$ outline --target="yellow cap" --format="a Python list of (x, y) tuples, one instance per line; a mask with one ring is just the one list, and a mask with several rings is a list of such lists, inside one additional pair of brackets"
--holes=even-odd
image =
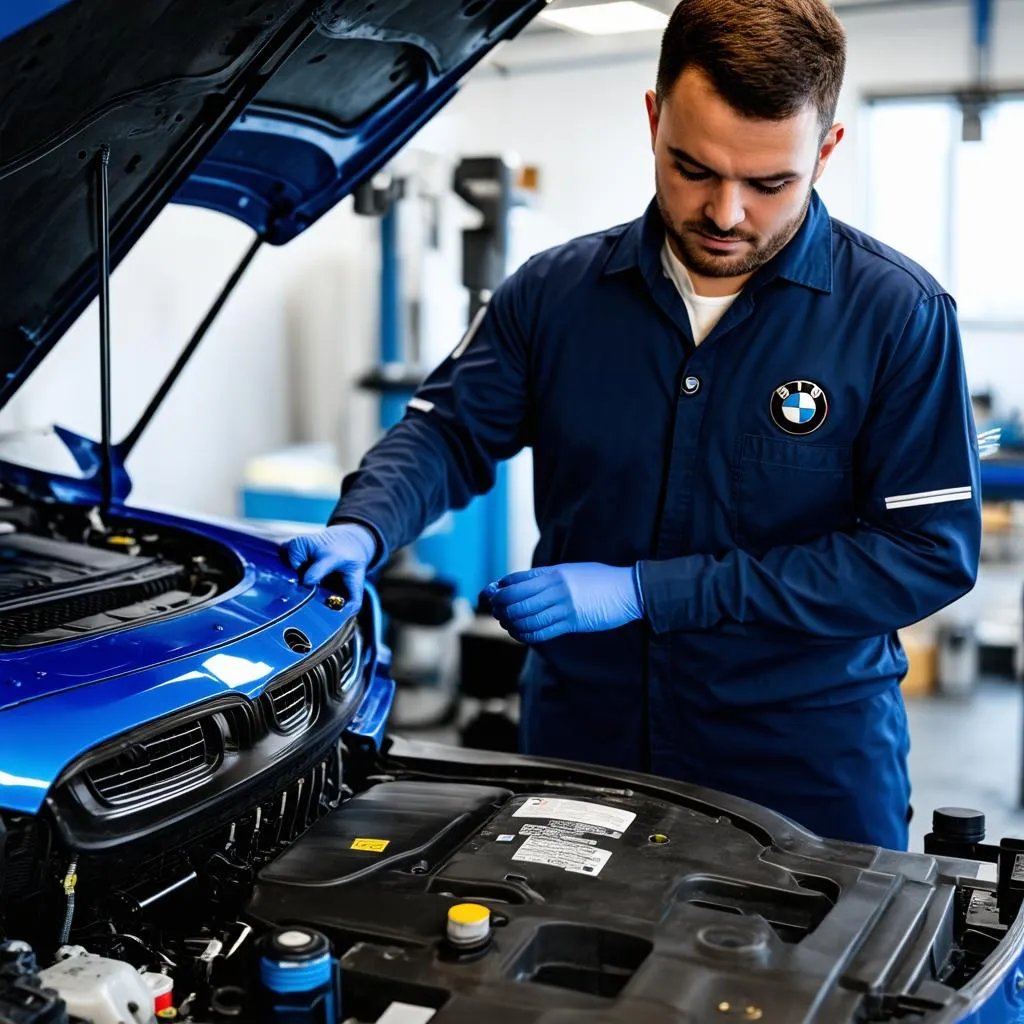
[(490, 936), (490, 909), (483, 905), (471, 903), (454, 904), (448, 911), (447, 935), (449, 940), (456, 945), (472, 945), (482, 942)]

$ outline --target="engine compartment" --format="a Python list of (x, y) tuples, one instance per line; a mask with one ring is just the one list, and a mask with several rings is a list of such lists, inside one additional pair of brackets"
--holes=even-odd
[[(927, 1021), (953, 1001), (1008, 932), (994, 886), (970, 876), (971, 864), (813, 840), (780, 826), (778, 834), (728, 808), (686, 796), (671, 783), (655, 789), (518, 760), (503, 769), (362, 754), (338, 744), (331, 768), (324, 759), (207, 833), (188, 831), (78, 859), (45, 818), (7, 821), (3, 847), (3, 939), (0, 949), (0, 1020), (78, 1024), (66, 972), (94, 977), (88, 998), (108, 994), (120, 964), (130, 966), (132, 983), (165, 984), (165, 1018), (201, 1024), (259, 1020), (495, 1022), (570, 1021)], [(329, 952), (330, 979), (306, 991), (272, 992), (275, 943), (310, 935)], [(450, 922), (465, 910), (482, 915), (483, 935), (466, 945)], [(48, 1002), (36, 1015), (14, 1015), (15, 999), (49, 999), (55, 983), (69, 1005)], [(95, 1016), (92, 1024), (113, 1024), (136, 1017)], [(37, 886), (25, 886), (28, 865), (38, 869)]]
[(6, 502), (0, 506), (0, 651), (29, 648), (110, 632), (194, 610), (238, 583), (242, 568), (227, 550), (190, 533), (119, 518), (101, 519), (96, 511), (64, 507), (58, 510)]
[[(148, 1024), (160, 1018), (195, 1024), (259, 1021), (365, 1024), (504, 1024), (738, 1020), (948, 1024), (966, 989), (996, 961), (1024, 952), (1024, 844), (1006, 840), (994, 853), (999, 882), (978, 878), (980, 847), (954, 843), (937, 856), (900, 854), (810, 837), (770, 811), (678, 783), (587, 767), (388, 740), (383, 749), (350, 725), (377, 670), (378, 608), (343, 617), (330, 597), (314, 601), (277, 587), (259, 598), (258, 648), (242, 659), (237, 637), (211, 658), (232, 668), (269, 659), (244, 692), (226, 685), (198, 701), (163, 702), (159, 715), (136, 717), (123, 732), (97, 730), (54, 770), (38, 809), (0, 812), (0, 1024)], [(62, 655), (61, 641), (120, 630), (190, 611), (240, 583), (243, 568), (231, 547), (163, 520), (100, 518), (93, 509), (0, 504), (0, 645), (13, 659), (36, 646)], [(265, 607), (301, 606), (266, 628)], [(171, 684), (190, 674), (174, 667), (165, 676)], [(83, 705), (63, 704), (69, 722)]]

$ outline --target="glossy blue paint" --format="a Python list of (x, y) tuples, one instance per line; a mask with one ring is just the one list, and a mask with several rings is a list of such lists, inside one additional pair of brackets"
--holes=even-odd
[(301, 111), (252, 104), (220, 140), (171, 201), (216, 210), (242, 221), (273, 244), (283, 244), (308, 227), (381, 167), (455, 95), (460, 81), (498, 41), (513, 34), (544, 8), (547, 0), (536, 0), (508, 18), (481, 47), (445, 73), (436, 73), (430, 60), (424, 79), (414, 83), (358, 124), (342, 130), (333, 123)]
[[(192, 530), (231, 548), (244, 566), (243, 582), (212, 605), (172, 619), (101, 636), (3, 655), (0, 683), (0, 808), (34, 814), (63, 769), (87, 750), (143, 724), (232, 692), (254, 699), (275, 676), (303, 660), (283, 642), (285, 627), (299, 626), (317, 649), (338, 632), (355, 610), (333, 611), (326, 605), (327, 591), (302, 586), (281, 560), (276, 542), (231, 528), (131, 510), (115, 509), (140, 521)], [(356, 711), (357, 722), (378, 742), (391, 703), (378, 661), (378, 637), (366, 646), (367, 704)]]
[[(104, 494), (101, 447), (97, 442), (57, 425), (52, 429), (69, 450), (81, 472), (81, 477), (72, 477), (19, 465), (0, 459), (0, 479), (16, 486), (22, 491), (39, 498), (74, 504), (100, 504)], [(121, 446), (113, 446), (111, 452), (112, 480), (112, 499), (119, 503), (126, 501), (131, 491), (132, 484), (124, 465)]]
[[(71, 0), (4, 0), (0, 5), (0, 41), (11, 36), (36, 21), (40, 20), (57, 9), (73, 1)], [(75, 0), (75, 2), (84, 3), (88, 0)]]
[(285, 244), (351, 192), (355, 186), (382, 166), (456, 93), (458, 74), (429, 82), (417, 97), (414, 89), (406, 90), (356, 128), (342, 133), (331, 123), (299, 112), (251, 105), (219, 142), (173, 198), (172, 202), (209, 208), (237, 218), (273, 244)]
[(371, 585), (366, 587), (364, 602), (364, 609), (368, 604), (373, 624), (372, 648), (375, 653), (374, 666), (369, 678), (369, 686), (362, 702), (346, 731), (346, 736), (356, 738), (379, 752), (382, 745), (395, 696), (396, 684), (390, 675), (391, 665), (391, 652), (383, 640), (383, 616), (377, 592)]
[(969, 1004), (958, 1016), (942, 1019), (955, 1020), (957, 1024), (1024, 1024), (1024, 952), (1024, 913), (1011, 927), (995, 952), (989, 957), (979, 973), (957, 994)]

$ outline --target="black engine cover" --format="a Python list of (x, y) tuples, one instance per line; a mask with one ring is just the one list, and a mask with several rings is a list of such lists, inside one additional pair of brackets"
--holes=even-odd
[[(248, 911), (269, 925), (305, 924), (327, 933), (341, 954), (346, 1014), (372, 1021), (395, 1000), (440, 1009), (435, 1023), (537, 1021), (559, 1007), (567, 1020), (681, 1021), (717, 1019), (718, 1006), (740, 1007), (747, 1019), (846, 1021), (856, 1019), (865, 991), (904, 957), (903, 970), (919, 971), (926, 962), (935, 931), (908, 946), (905, 933), (860, 962), (846, 986), (836, 984), (835, 967), (852, 956), (884, 908), (944, 927), (952, 894), (890, 875), (781, 850), (749, 823), (636, 793), (611, 795), (595, 790), (518, 794), (492, 786), (397, 780), (380, 783), (342, 806), (261, 873)], [(492, 944), (474, 956), (459, 955), (444, 941), (448, 909), (458, 902), (483, 903), (492, 910)], [(782, 1002), (788, 1015), (768, 1017), (763, 1008)]]

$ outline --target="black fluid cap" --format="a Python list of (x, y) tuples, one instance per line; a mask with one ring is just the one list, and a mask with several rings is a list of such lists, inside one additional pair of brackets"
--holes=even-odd
[(985, 817), (983, 813), (973, 809), (953, 807), (937, 808), (933, 813), (933, 833), (941, 839), (969, 844), (982, 842), (985, 837)]

